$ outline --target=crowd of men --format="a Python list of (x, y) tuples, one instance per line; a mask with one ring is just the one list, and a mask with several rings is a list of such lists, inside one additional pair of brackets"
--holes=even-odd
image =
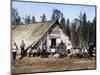
[(68, 53), (70, 55), (68, 56), (72, 58), (72, 56), (75, 57), (76, 56), (80, 58), (91, 58), (95, 56), (94, 53), (95, 55), (95, 46), (92, 44), (88, 44), (90, 45), (86, 47), (83, 47), (79, 48), (81, 47), (75, 48), (70, 49)]
[[(81, 58), (83, 58), (83, 57), (89, 57), (89, 58), (92, 58), (93, 57), (93, 51), (95, 49), (95, 46), (93, 44), (89, 44), (89, 46), (88, 47), (82, 47), (82, 48), (72, 48), (72, 49), (68, 49), (67, 52), (65, 54), (63, 53), (63, 54), (61, 54), (61, 50), (60, 50), (60, 53), (56, 51), (55, 52), (47, 52), (46, 47), (44, 46), (42, 47), (42, 50), (38, 48), (38, 49), (36, 49), (32, 47), (31, 48), (29, 48), (29, 52), (25, 49), (25, 44), (23, 40), (21, 41), (21, 44), (20, 44), (20, 50), (21, 50), (21, 53), (20, 53), (20, 58), (19, 58), (20, 61), (23, 57), (27, 56), (27, 53), (28, 53), (28, 55), (30, 58), (31, 56), (41, 56), (41, 57), (48, 57), (48, 56), (52, 55), (52, 56), (56, 56), (57, 55), (57, 56), (62, 56), (63, 55), (63, 56), (68, 56), (69, 55), (72, 58), (72, 56), (75, 56), (75, 55)], [(12, 46), (12, 56), (13, 56), (13, 60), (16, 60), (16, 55), (17, 55), (18, 47), (16, 43), (13, 44), (13, 46)], [(58, 49), (58, 48), (57, 48)], [(63, 54), (64, 54), (64, 55)]]

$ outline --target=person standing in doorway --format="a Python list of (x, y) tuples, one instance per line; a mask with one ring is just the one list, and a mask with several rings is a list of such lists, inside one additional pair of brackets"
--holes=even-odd
[(16, 60), (16, 56), (18, 49), (18, 47), (15, 42), (12, 49), (13, 56), (13, 60)]

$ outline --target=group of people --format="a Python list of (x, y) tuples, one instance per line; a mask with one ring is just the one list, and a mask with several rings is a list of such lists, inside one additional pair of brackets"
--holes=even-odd
[[(95, 47), (92, 44), (89, 45), (88, 48), (84, 47), (83, 48), (72, 48), (72, 49), (70, 49), (69, 48), (67, 49), (67, 55), (72, 56), (72, 55), (75, 55), (75, 54), (78, 55), (79, 57), (83, 57), (89, 55), (89, 57), (93, 57), (93, 51)], [(52, 54), (52, 52), (51, 53), (47, 53), (46, 50), (45, 46), (43, 46), (42, 51), (40, 49), (37, 50), (37, 49), (34, 51), (34, 48), (31, 48), (30, 52), (29, 52), (29, 58), (33, 54), (33, 56), (37, 55), (37, 56), (41, 56), (41, 57), (48, 57), (48, 55)], [(21, 59), (26, 56), (25, 55), (28, 55), (26, 54), (27, 53), (27, 50), (25, 49), (25, 44), (23, 40), (22, 40), (20, 45), (21, 54), (20, 55), (22, 56), (19, 59)], [(13, 60), (16, 60), (16, 55), (17, 55), (18, 47), (16, 43), (13, 44), (13, 46), (12, 46)], [(55, 52), (59, 54), (63, 53), (61, 52), (62, 50), (61, 50), (60, 53), (59, 52)], [(66, 54), (66, 52), (65, 53)], [(63, 51), (64, 52), (64, 51)], [(54, 55), (54, 54), (53, 55)]]
[(75, 56), (73, 57), (77, 56), (81, 58), (88, 58), (86, 57), (91, 58), (92, 58), (95, 50), (95, 46), (92, 44), (90, 44), (90, 45), (86, 47), (82, 47), (80, 48), (81, 47), (69, 49), (68, 52), (67, 52), (70, 57)]
[[(18, 52), (18, 47), (16, 43), (15, 41), (12, 47), (12, 50), (13, 60), (16, 60), (17, 50)], [(20, 46), (21, 52), (21, 56), (20, 58), (21, 60), (24, 55), (25, 57), (25, 44), (23, 40), (22, 39)]]
[(27, 52), (27, 56), (31, 57), (31, 56), (35, 57), (36, 56), (47, 57), (48, 52), (47, 54), (46, 49), (46, 47), (44, 46), (43, 45), (41, 49), (39, 48), (34, 47), (30, 47)]

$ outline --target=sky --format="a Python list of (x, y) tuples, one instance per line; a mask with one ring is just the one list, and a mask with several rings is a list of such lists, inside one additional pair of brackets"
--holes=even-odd
[(90, 20), (91, 22), (96, 15), (95, 14), (95, 6), (91, 6), (81, 5), (76, 5), (62, 4), (58, 4), (44, 3), (29, 2), (12, 1), (12, 8), (14, 8), (18, 10), (18, 13), (21, 18), (24, 18), (25, 16), (26, 15), (35, 16), (36, 21), (41, 21), (41, 20), (40, 16), (44, 15), (42, 14), (45, 13), (47, 20), (50, 20), (53, 12), (52, 11), (53, 9), (57, 9), (61, 11), (63, 14), (66, 21), (67, 19), (68, 17), (71, 22), (72, 20), (73, 22), (74, 18), (78, 18), (78, 17), (81, 11), (83, 14), (85, 11), (87, 18), (87, 20)]

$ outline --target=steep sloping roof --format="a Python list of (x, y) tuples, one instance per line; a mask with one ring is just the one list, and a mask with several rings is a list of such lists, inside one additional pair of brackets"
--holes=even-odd
[(40, 38), (53, 26), (51, 25), (54, 25), (56, 21), (48, 21), (44, 22), (37, 22), (33, 24), (21, 25), (12, 26), (12, 45), (15, 41), (18, 46), (19, 46), (22, 40), (24, 40), (26, 45), (25, 47), (27, 48), (32, 45), (35, 45)]

